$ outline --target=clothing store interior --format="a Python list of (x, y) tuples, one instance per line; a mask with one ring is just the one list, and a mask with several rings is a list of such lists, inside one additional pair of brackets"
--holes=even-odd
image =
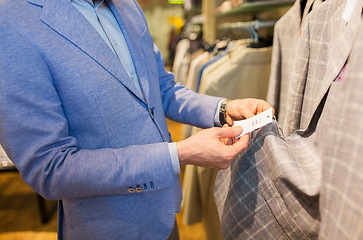
[[(145, 15), (153, 39), (164, 57), (166, 69), (175, 74), (175, 80), (197, 93), (233, 99), (256, 98), (266, 100), (274, 109), (274, 118), (271, 123), (250, 133), (249, 147), (235, 159), (229, 168), (220, 171), (192, 165), (181, 166), (181, 181), (183, 193), (182, 208), (176, 217), (180, 240), (262, 239), (363, 239), (363, 129), (362, 112), (363, 70), (361, 64), (363, 47), (362, 0), (161, 0), (137, 0)], [(57, 201), (45, 199), (30, 188), (22, 179), (16, 168), (0, 145), (0, 240), (25, 239), (46, 240), (57, 239)], [(166, 119), (173, 141), (180, 141), (198, 132), (199, 128)]]

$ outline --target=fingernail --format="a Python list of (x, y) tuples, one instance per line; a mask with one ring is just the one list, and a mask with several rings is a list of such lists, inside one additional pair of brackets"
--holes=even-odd
[(240, 126), (235, 126), (235, 127), (237, 130), (242, 132), (243, 130), (244, 129)]

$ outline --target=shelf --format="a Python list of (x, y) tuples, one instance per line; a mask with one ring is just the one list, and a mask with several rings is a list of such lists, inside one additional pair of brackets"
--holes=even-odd
[(219, 17), (235, 15), (242, 13), (250, 13), (259, 12), (277, 9), (282, 7), (286, 7), (291, 6), (293, 5), (295, 1), (268, 1), (264, 2), (257, 2), (243, 3), (225, 12), (220, 13), (216, 13), (216, 16)]

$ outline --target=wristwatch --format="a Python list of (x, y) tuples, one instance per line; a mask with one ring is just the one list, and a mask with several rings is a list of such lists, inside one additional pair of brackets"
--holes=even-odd
[(219, 115), (219, 119), (222, 126), (225, 124), (228, 124), (226, 120), (227, 114), (227, 105), (228, 101), (229, 100), (225, 99), (223, 100), (222, 101), (220, 106)]

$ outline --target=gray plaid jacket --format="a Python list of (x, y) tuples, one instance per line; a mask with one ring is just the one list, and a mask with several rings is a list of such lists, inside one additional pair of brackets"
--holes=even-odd
[[(322, 2), (319, 0), (296, 0), (294, 4), (276, 23), (274, 27), (274, 34), (272, 58), (271, 65), (271, 69), (268, 88), (267, 101), (275, 108), (275, 115), (277, 118), (279, 127), (284, 128), (285, 118), (287, 109), (289, 84), (290, 84), (294, 70), (294, 61), (291, 60), (296, 58), (297, 43), (300, 37), (301, 27), (306, 18), (307, 14), (314, 8), (318, 7)], [(306, 2), (305, 7), (303, 6), (303, 2)]]
[[(231, 167), (218, 173), (215, 184), (215, 199), (221, 222), (222, 232), (225, 239), (341, 239), (363, 239), (363, 120), (362, 98), (363, 82), (362, 55), (363, 51), (363, 24), (361, 19), (363, 0), (359, 0), (350, 21), (346, 23), (342, 18), (345, 1), (329, 0), (308, 15), (299, 42), (297, 63), (301, 63), (301, 75), (296, 74), (294, 80), (296, 89), (290, 91), (296, 102), (289, 101), (291, 112), (301, 117), (295, 128), (299, 129), (287, 137), (282, 136), (275, 122), (253, 133), (247, 150), (232, 163)], [(340, 81), (334, 81), (345, 65), (346, 67)]]

